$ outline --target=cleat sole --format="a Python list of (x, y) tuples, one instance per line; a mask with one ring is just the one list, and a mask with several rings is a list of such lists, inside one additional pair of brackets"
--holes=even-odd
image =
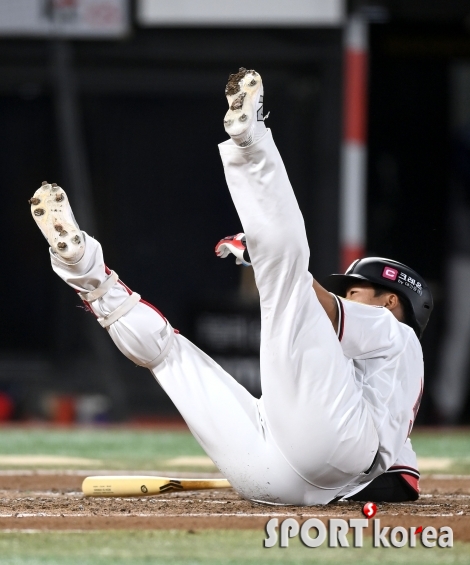
[(260, 75), (255, 70), (248, 70), (242, 67), (238, 73), (230, 75), (225, 91), (229, 107), (224, 119), (224, 127), (227, 133), (233, 138), (243, 139), (253, 124), (254, 121), (258, 119), (258, 108), (262, 94), (262, 83)]
[(85, 246), (83, 237), (73, 215), (66, 193), (56, 183), (50, 184), (44, 181), (41, 186), (30, 200), (32, 215), (52, 249), (52, 251), (68, 263), (75, 263), (79, 261), (84, 254)]

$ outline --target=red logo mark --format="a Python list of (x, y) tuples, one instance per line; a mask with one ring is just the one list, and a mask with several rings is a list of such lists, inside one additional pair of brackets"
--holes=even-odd
[(372, 518), (376, 515), (377, 511), (377, 507), (375, 503), (371, 502), (367, 502), (363, 507), (362, 511), (364, 515), (368, 518)]
[(386, 266), (383, 271), (382, 276), (384, 278), (389, 279), (394, 281), (397, 279), (398, 275), (398, 271), (395, 269), (391, 267)]
[(423, 531), (423, 527), (421, 526), (417, 528), (415, 532), (415, 534), (418, 534), (422, 532)]

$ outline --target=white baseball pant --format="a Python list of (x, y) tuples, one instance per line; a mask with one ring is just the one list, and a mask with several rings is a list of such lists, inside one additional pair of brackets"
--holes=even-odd
[(249, 147), (241, 148), (229, 140), (219, 146), (228, 186), (245, 232), (261, 300), (261, 347), (260, 351), (262, 398), (258, 401), (210, 358), (180, 334), (176, 334), (158, 311), (142, 301), (132, 306), (128, 288), (121, 281), (113, 282), (105, 265), (100, 244), (85, 233), (86, 255), (76, 264), (70, 266), (51, 253), (53, 270), (72, 287), (84, 294), (99, 288), (91, 298), (91, 308), (104, 326), (108, 315), (118, 317), (106, 329), (121, 352), (137, 364), (148, 367), (174, 403), (202, 447), (239, 493), (245, 498), (268, 503), (303, 505), (324, 504), (361, 482), (370, 480), (367, 474), (378, 448), (377, 434), (360, 388), (354, 377), (353, 362), (345, 358), (331, 323), (317, 299), (308, 270), (309, 251), (302, 217), (279, 153), (269, 131), (263, 138)]

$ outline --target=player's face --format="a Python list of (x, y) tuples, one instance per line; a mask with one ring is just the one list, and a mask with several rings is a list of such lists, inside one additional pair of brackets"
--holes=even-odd
[(366, 282), (358, 282), (349, 287), (345, 297), (350, 300), (359, 302), (365, 304), (379, 306), (384, 306), (385, 302), (384, 299), (384, 295), (380, 296), (375, 296), (375, 290), (372, 285)]

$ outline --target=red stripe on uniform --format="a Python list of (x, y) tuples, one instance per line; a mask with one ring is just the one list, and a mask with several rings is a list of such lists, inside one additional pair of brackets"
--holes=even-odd
[(142, 299), (139, 301), (149, 307), (155, 311), (166, 321), (166, 319), (160, 311), (155, 307), (153, 305)]
[(132, 293), (132, 292), (130, 288), (124, 283), (123, 283), (119, 278), (118, 283), (122, 285), (128, 293), (130, 296)]
[(341, 342), (343, 336), (344, 330), (344, 308), (341, 299), (338, 300), (339, 303), (341, 312), (340, 313), (341, 320), (340, 322), (339, 341)]
[[(126, 290), (129, 295), (133, 294), (132, 293), (131, 289), (124, 283), (123, 283), (119, 278), (117, 282), (123, 286)], [(112, 271), (105, 265), (105, 273), (108, 275), (110, 275)]]
[[(166, 321), (167, 321), (164, 315), (155, 307), (153, 305), (142, 299), (141, 298), (139, 302), (144, 304), (156, 312)], [(128, 294), (131, 295), (132, 293), (131, 289), (124, 283), (119, 279), (118, 282), (120, 284), (124, 287)], [(91, 307), (91, 306), (88, 302), (84, 301), (85, 307), (97, 317), (98, 317), (94, 312)], [(105, 264), (105, 271), (107, 275), (111, 275), (111, 271)], [(175, 333), (179, 333), (179, 331), (175, 329)], [(78, 289), (76, 292), (79, 293)]]

